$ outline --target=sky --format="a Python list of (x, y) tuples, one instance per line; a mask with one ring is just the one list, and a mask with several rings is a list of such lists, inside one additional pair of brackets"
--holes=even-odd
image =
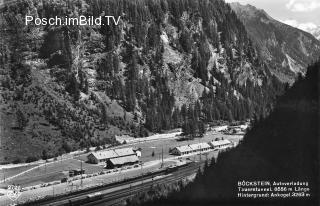
[(238, 2), (242, 4), (250, 4), (258, 8), (266, 11), (273, 18), (290, 25), (301, 29), (307, 31), (320, 27), (320, 0), (224, 0), (229, 3), (232, 2)]

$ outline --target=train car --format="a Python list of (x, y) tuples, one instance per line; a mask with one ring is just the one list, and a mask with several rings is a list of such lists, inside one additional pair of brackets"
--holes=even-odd
[(102, 199), (103, 196), (101, 192), (94, 192), (96, 193), (89, 194), (87, 195), (87, 199), (89, 199), (91, 201), (95, 200)]
[(170, 166), (166, 168), (165, 173), (166, 174), (168, 174), (178, 170), (178, 166)]

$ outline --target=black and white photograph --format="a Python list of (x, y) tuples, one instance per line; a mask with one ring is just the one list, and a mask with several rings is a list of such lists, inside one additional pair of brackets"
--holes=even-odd
[(0, 0), (0, 206), (205, 206), (320, 206), (320, 124), (319, 120), (320, 76), (320, 0)]

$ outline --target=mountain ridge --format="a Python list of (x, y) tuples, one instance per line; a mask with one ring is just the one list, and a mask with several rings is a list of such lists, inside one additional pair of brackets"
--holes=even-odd
[(300, 72), (304, 75), (306, 71), (305, 68), (317, 58), (320, 51), (320, 42), (315, 37), (308, 33), (299, 29), (290, 26), (276, 20), (268, 15), (265, 11), (248, 4), (246, 6), (239, 3), (230, 3), (230, 6), (244, 24), (251, 38), (254, 42), (260, 53), (270, 66), (276, 69), (271, 70), (279, 79), (285, 82), (293, 83), (296, 76)]

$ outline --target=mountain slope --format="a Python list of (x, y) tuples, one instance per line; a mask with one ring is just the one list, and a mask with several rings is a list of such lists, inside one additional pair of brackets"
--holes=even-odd
[(305, 74), (306, 70), (305, 69), (307, 65), (319, 57), (320, 49), (320, 42), (308, 33), (280, 22), (269, 16), (266, 12), (248, 4), (246, 6), (239, 3), (231, 3), (230, 5), (233, 10), (245, 25), (247, 31), (261, 55), (267, 62), (272, 69), (271, 72), (277, 76), (281, 81), (292, 83), (299, 72), (300, 73)]
[[(159, 0), (82, 0), (60, 1), (22, 0), (6, 7), (1, 12), (0, 23), (5, 29), (1, 31), (1, 100), (0, 121), (2, 143), (0, 161), (8, 162), (17, 158), (17, 162), (26, 160), (26, 154), (42, 158), (42, 154), (52, 157), (71, 150), (106, 144), (115, 144), (114, 136), (125, 134), (138, 137), (179, 127), (192, 129), (184, 132), (192, 138), (203, 134), (204, 123), (211, 123), (217, 120), (233, 121), (246, 119), (261, 115), (266, 116), (270, 110), (277, 95), (282, 93), (284, 85), (270, 73), (270, 69), (258, 55), (243, 25), (228, 5), (221, 0)], [(64, 17), (68, 15), (76, 18), (81, 15), (98, 17), (104, 14), (121, 17), (118, 25), (113, 24), (109, 25), (107, 19), (103, 19), (104, 25), (80, 26), (51, 25), (47, 26), (31, 24), (25, 25), (22, 16), (26, 15), (48, 17), (57, 16)]]
[[(318, 176), (319, 172), (319, 150), (318, 146), (319, 140), (319, 116), (318, 109), (319, 101), (318, 97), (319, 93), (319, 77), (320, 61), (309, 67), (305, 78), (300, 78), (279, 100), (273, 112), (266, 118), (255, 121), (254, 125), (248, 132), (238, 147), (220, 154), (216, 162), (213, 161), (211, 165), (201, 174), (199, 174), (195, 181), (179, 191), (168, 195), (160, 199), (151, 195), (154, 199), (139, 205), (244, 205), (289, 205), (287, 206), (297, 205), (302, 206), (307, 205), (314, 206), (319, 205), (319, 180)], [(279, 182), (305, 182), (308, 183), (300, 188), (309, 188), (310, 197), (305, 196), (299, 197), (292, 196), (287, 198), (276, 197), (260, 198), (238, 198), (239, 191), (238, 184), (243, 181), (248, 182), (262, 181)], [(241, 191), (246, 194), (252, 194), (251, 192)], [(298, 192), (298, 185), (294, 191)], [(272, 192), (276, 194), (277, 190)], [(258, 192), (256, 194), (263, 194)]]
[(311, 29), (309, 31), (310, 33), (320, 41), (320, 26), (315, 27), (317, 28)]

